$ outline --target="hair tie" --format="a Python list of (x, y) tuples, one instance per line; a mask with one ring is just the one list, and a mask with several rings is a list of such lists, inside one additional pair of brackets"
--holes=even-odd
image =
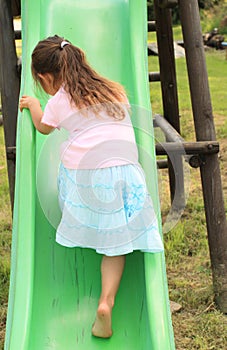
[(70, 45), (70, 43), (66, 41), (63, 40), (60, 45), (60, 48), (63, 49), (66, 45)]

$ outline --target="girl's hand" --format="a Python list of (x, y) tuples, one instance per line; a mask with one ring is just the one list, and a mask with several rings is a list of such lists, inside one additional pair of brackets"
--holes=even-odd
[(34, 109), (38, 108), (39, 110), (40, 106), (40, 103), (38, 99), (34, 97), (23, 95), (25, 96), (22, 96), (19, 102), (19, 106), (21, 113), (24, 108), (28, 108), (30, 110), (34, 108)]
[(40, 132), (44, 134), (49, 134), (54, 128), (50, 126), (43, 123), (42, 122), (43, 111), (42, 111), (39, 100), (37, 98), (29, 96), (22, 96), (19, 102), (19, 106), (21, 113), (24, 108), (29, 108), (33, 123), (36, 129)]

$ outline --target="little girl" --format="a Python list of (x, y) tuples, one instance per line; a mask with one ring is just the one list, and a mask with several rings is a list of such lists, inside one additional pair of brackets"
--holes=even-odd
[(95, 320), (92, 329), (92, 334), (98, 337), (107, 338), (112, 336), (111, 313), (124, 268), (126, 254), (139, 250), (146, 252), (155, 253), (163, 251), (163, 244), (159, 233), (157, 220), (150, 196), (147, 190), (143, 171), (138, 162), (138, 153), (129, 113), (129, 104), (124, 90), (122, 86), (99, 75), (87, 62), (83, 51), (61, 37), (55, 35), (39, 42), (32, 53), (32, 74), (34, 79), (43, 89), (47, 94), (52, 95), (43, 112), (38, 99), (30, 96), (23, 96), (20, 100), (20, 109), (29, 108), (35, 128), (43, 134), (48, 134), (56, 128), (65, 128), (68, 132), (68, 140), (61, 145), (61, 161), (58, 178), (59, 201), (62, 212), (62, 217), (56, 233), (56, 242), (67, 247), (82, 247), (93, 248), (98, 253), (103, 255), (101, 266), (102, 288)]

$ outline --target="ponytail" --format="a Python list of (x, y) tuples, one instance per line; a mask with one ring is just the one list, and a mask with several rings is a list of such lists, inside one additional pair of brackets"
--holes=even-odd
[(54, 79), (54, 85), (57, 86), (63, 85), (66, 92), (70, 95), (72, 103), (78, 108), (86, 108), (92, 106), (96, 114), (103, 109), (111, 116), (116, 119), (123, 119), (125, 115), (125, 109), (122, 103), (126, 103), (126, 96), (124, 88), (119, 84), (103, 77), (96, 72), (88, 63), (84, 53), (82, 50), (63, 38), (56, 35), (39, 42), (32, 53), (32, 72), (34, 80), (41, 83), (38, 74), (50, 73)]

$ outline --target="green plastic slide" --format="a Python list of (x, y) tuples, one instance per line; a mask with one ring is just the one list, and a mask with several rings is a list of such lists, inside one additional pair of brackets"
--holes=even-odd
[[(64, 350), (99, 350), (103, 349), (120, 350), (175, 350), (169, 303), (164, 257), (162, 253), (154, 254), (135, 252), (127, 256), (125, 269), (113, 313), (113, 337), (107, 340), (95, 338), (91, 334), (91, 327), (95, 317), (100, 290), (100, 266), (101, 256), (91, 249), (75, 248), (64, 248), (55, 243), (55, 225), (59, 215), (55, 180), (57, 148), (52, 149), (51, 136), (42, 135), (35, 131), (28, 111), (24, 111), (18, 118), (16, 186), (13, 233), (10, 288), (5, 350), (43, 350), (47, 349)], [(39, 40), (51, 35), (57, 34), (66, 38), (84, 50), (91, 65), (102, 74), (123, 84), (127, 90), (132, 109), (132, 117), (139, 149), (141, 163), (145, 171), (161, 227), (152, 120), (151, 115), (147, 63), (146, 0), (23, 0), (22, 5), (22, 77), (21, 94), (34, 94), (34, 86), (30, 72), (31, 52)], [(46, 96), (40, 94), (41, 102), (45, 106)], [(47, 219), (49, 211), (51, 219)]]

